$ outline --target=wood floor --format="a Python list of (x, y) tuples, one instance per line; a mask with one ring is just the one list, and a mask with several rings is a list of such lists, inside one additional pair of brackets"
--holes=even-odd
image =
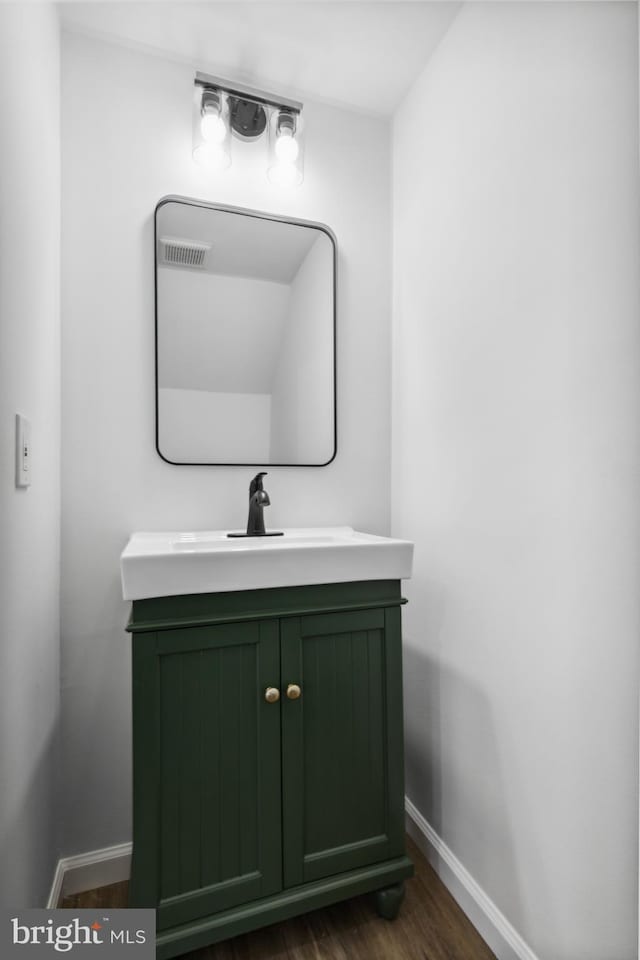
[[(397, 920), (390, 923), (377, 917), (368, 897), (363, 896), (184, 955), (188, 960), (496, 960), (494, 955), (462, 912), (416, 846), (408, 839), (408, 853), (415, 865), (416, 875), (406, 883), (406, 896)], [(70, 908), (127, 907), (127, 881), (65, 898), (61, 906)]]

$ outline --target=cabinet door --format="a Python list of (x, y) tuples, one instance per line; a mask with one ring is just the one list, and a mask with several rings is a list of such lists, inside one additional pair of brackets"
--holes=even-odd
[(136, 637), (134, 651), (134, 849), (132, 905), (156, 906), (159, 930), (276, 892), (282, 887), (281, 841), (280, 705), (265, 702), (265, 687), (280, 685), (278, 622), (258, 621), (206, 627), (176, 629)]
[[(402, 698), (400, 611), (396, 608), (300, 617), (281, 621), (282, 669), (284, 884), (289, 887), (404, 854)], [(289, 700), (285, 694), (289, 684), (300, 685), (301, 698)]]

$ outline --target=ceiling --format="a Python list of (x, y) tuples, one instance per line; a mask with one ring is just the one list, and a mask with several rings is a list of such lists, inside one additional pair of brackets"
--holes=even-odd
[(450, 0), (382, 0), (373, 3), (365, 0), (293, 0), (284, 3), (267, 0), (236, 0), (232, 2), (169, 2), (148, 0), (144, 2), (59, 2), (63, 26), (191, 63), (195, 68), (241, 82), (257, 85), (283, 95), (315, 100), (378, 115), (390, 115), (422, 69), (463, 4)]

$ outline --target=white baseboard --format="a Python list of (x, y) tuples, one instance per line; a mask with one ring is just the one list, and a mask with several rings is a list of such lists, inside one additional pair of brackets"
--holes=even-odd
[(409, 834), (419, 847), (469, 919), (499, 960), (539, 960), (498, 908), (408, 798), (405, 796), (406, 826)]
[(129, 879), (132, 847), (131, 842), (119, 845), (66, 858), (60, 860), (57, 865), (47, 905), (47, 909), (54, 909), (60, 904), (63, 897)]

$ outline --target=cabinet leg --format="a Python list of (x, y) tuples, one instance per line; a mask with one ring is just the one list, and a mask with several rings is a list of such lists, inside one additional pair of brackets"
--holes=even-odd
[(391, 921), (396, 919), (402, 902), (404, 898), (404, 882), (375, 892), (374, 897), (374, 902), (377, 913), (382, 918)]

